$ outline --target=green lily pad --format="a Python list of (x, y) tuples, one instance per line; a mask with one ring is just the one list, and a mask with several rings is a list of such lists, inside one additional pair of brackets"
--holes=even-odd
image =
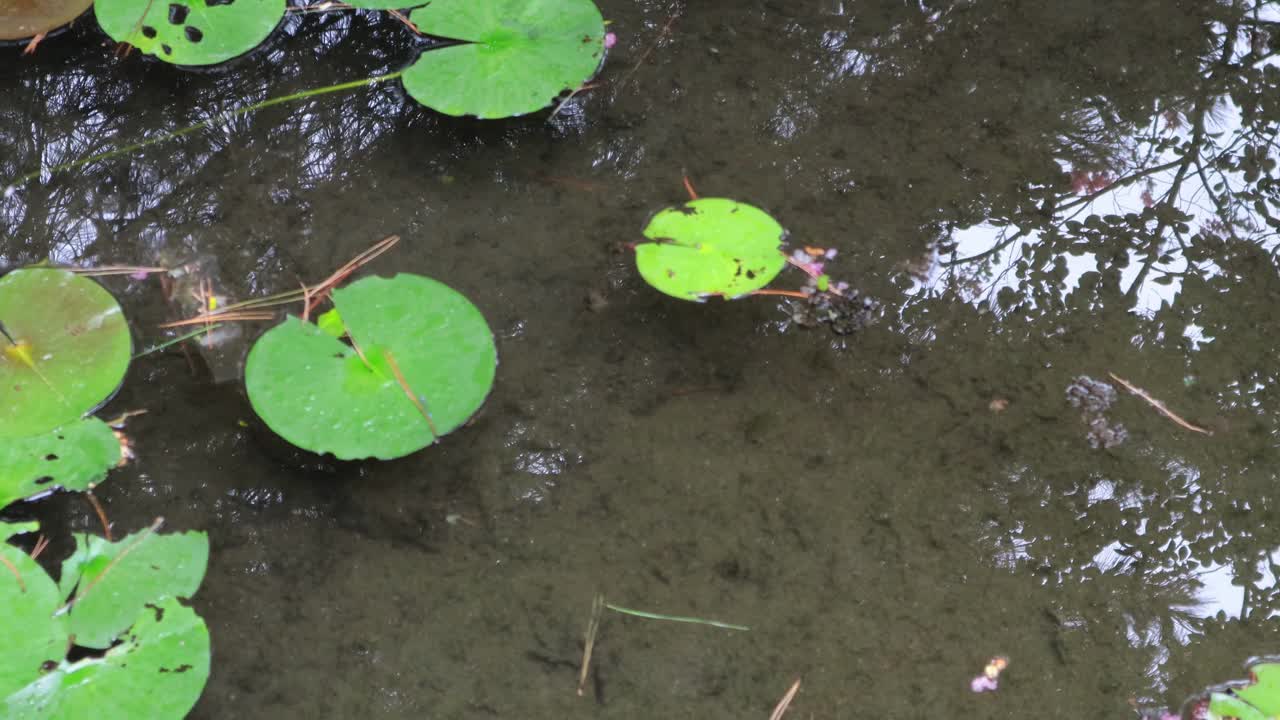
[(95, 536), (76, 536), (76, 551), (64, 561), (59, 584), (62, 595), (76, 599), (68, 613), (68, 629), (80, 646), (103, 649), (110, 646), (113, 640), (133, 623), (140, 608), (165, 596), (189, 597), (195, 594), (205, 574), (208, 554), (208, 541), (205, 533), (159, 534), (150, 530), (143, 530), (114, 542)]
[(1230, 718), (1237, 720), (1273, 720), (1280, 716), (1280, 662), (1261, 662), (1255, 661), (1250, 665), (1251, 683), (1232, 683), (1230, 692), (1214, 692), (1210, 694), (1209, 717), (1213, 720), (1223, 720)]
[(186, 716), (203, 691), (210, 669), (210, 645), (207, 627), (201, 617), (170, 596), (148, 606), (138, 613), (122, 643), (111, 648), (101, 657), (89, 657), (73, 662), (63, 660), (46, 672), (37, 672), (29, 684), (6, 697), (4, 717), (13, 720), (79, 720), (83, 718), (177, 720)]
[(131, 358), (131, 338), (125, 318), (116, 300), (96, 282), (63, 270), (40, 268), (15, 270), (0, 278), (0, 321), (18, 345), (0, 336), (0, 439), (35, 436), (73, 422), (102, 404), (119, 387)]
[[(272, 430), (294, 445), (318, 453), (331, 453), (341, 459), (400, 457), (420, 449), (466, 422), (480, 407), (493, 384), (496, 367), (496, 350), (491, 330), (479, 310), (461, 294), (433, 279), (402, 273), (392, 278), (368, 277), (334, 292), (333, 301), (350, 338), (365, 356), (317, 326), (292, 316), (263, 335), (250, 351), (245, 368), (246, 390), (254, 410)], [(406, 384), (422, 404), (422, 410), (406, 395)], [(424, 408), (432, 422), (423, 417)]]
[[(131, 606), (131, 615), (104, 653), (68, 660), (74, 616), (89, 596), (66, 609), (67, 595), (34, 560), (15, 547), (0, 542), (0, 608), (0, 636), (6, 639), (0, 647), (0, 716), (10, 720), (77, 720), (81, 718), (179, 720), (194, 706), (208, 678), (210, 659), (208, 631), (200, 617), (164, 590), (140, 594), (129, 587), (130, 571), (114, 576), (143, 547), (128, 549), (129, 538), (122, 542), (129, 556), (119, 561), (91, 592), (117, 597), (116, 604)], [(152, 552), (147, 562), (161, 568), (190, 562), (181, 552), (171, 555)], [(31, 523), (0, 523), (0, 539), (33, 529)], [(207, 540), (201, 546), (200, 566), (207, 560)], [(166, 547), (176, 548), (190, 539), (168, 544), (159, 536)], [(151, 567), (150, 574), (160, 574), (164, 571)]]
[(61, 596), (56, 585), (44, 570), (23, 551), (5, 542), (12, 531), (6, 524), (0, 524), (0, 555), (8, 564), (0, 562), (0, 635), (5, 639), (0, 651), (0, 699), (20, 689), (37, 676), (43, 663), (50, 660), (56, 661), (66, 656), (68, 637), (64, 624), (53, 621), (52, 615), (61, 602)]
[(120, 445), (110, 427), (97, 418), (90, 417), (42, 434), (25, 438), (0, 439), (0, 508), (18, 500), (40, 495), (56, 488), (81, 491), (101, 481), (121, 459)]
[(67, 24), (81, 15), (89, 8), (94, 0), (6, 0), (0, 3), (0, 41), (25, 39), (57, 28)]
[(180, 65), (200, 66), (220, 63), (250, 51), (264, 41), (279, 24), (285, 13), (286, 0), (96, 0), (94, 6), (97, 19), (104, 32), (114, 40), (132, 45), (144, 53), (153, 55), (164, 61)]
[(780, 249), (786, 233), (779, 223), (762, 210), (746, 204), (723, 198), (701, 198), (657, 213), (644, 230), (644, 236), (650, 241), (637, 244), (635, 253), (638, 270), (647, 283), (664, 293), (680, 299), (699, 301), (713, 295), (736, 298), (763, 288), (786, 266), (786, 258)]
[(498, 118), (528, 113), (546, 107), (561, 93), (577, 89), (598, 71), (603, 54), (605, 30), (603, 18), (591, 0), (434, 0), (412, 12), (409, 19), (427, 34), (464, 42), (423, 52), (401, 77), (408, 94), (421, 103), (447, 115)]

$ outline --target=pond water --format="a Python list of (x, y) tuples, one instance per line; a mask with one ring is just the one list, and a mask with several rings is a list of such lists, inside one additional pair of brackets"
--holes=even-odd
[[(149, 265), (200, 254), (217, 258), (221, 283), (233, 297), (262, 296), (317, 281), (387, 234), (403, 239), (364, 272), (429, 274), (468, 295), (494, 327), (500, 360), (496, 387), (476, 420), (437, 446), (394, 462), (338, 463), (293, 451), (257, 426), (238, 380), (219, 382), (177, 348), (138, 360), (102, 416), (145, 408), (128, 426), (138, 457), (97, 490), (119, 536), (163, 515), (168, 528), (208, 530), (211, 566), (194, 604), (210, 625), (214, 669), (191, 718), (765, 718), (796, 677), (804, 683), (787, 717), (1128, 717), (1138, 708), (1174, 707), (1208, 684), (1242, 676), (1247, 657), (1278, 651), (1277, 393), (1276, 122), (1280, 109), (1273, 6), (1199, 0), (1050, 3), (868, 0), (746, 0), (736, 3), (599, 0), (618, 40), (594, 86), (560, 108), (504, 122), (451, 119), (417, 106), (393, 82), (271, 107), (180, 138), (23, 184), (0, 203), (0, 264)], [(400, 69), (415, 54), (411, 35), (393, 18), (368, 12), (292, 15), (265, 48), (214, 72), (192, 72), (117, 51), (88, 21), (41, 44), (34, 57), (0, 47), (0, 187), (21, 174), (160, 135), (263, 99)], [(839, 249), (828, 272), (881, 303), (877, 321), (850, 335), (796, 325), (785, 297), (690, 303), (660, 295), (641, 281), (628, 250), (652, 212), (685, 200), (684, 177), (702, 194), (746, 200), (778, 217), (794, 243)], [(171, 337), (155, 326), (172, 317), (156, 281), (105, 280), (130, 315), (139, 348)], [(596, 594), (620, 606), (750, 626), (740, 631), (603, 614), (584, 694), (577, 693), (584, 632)], [(98, 528), (83, 498), (66, 494), (6, 511), (64, 531)], [(970, 681), (995, 654), (1011, 659), (997, 692), (971, 693)], [(1083, 376), (1117, 391), (1107, 408), (1075, 406)], [(1197, 433), (1124, 388), (1111, 373), (1145, 390)], [(774, 286), (798, 288), (805, 278), (788, 270)]]

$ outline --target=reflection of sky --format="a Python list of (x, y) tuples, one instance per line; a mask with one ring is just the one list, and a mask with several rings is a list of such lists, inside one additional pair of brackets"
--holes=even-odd
[[(1193, 569), (1175, 559), (1155, 573), (1196, 581), (1195, 605), (1175, 609), (1201, 619), (1217, 616), (1235, 620), (1250, 612), (1246, 596), (1266, 597), (1280, 580), (1272, 569), (1280, 560), (1280, 547), (1248, 568), (1204, 560)], [(1250, 231), (1250, 227), (1266, 229), (1268, 224), (1243, 203), (1236, 218), (1224, 218), (1209, 196), (1205, 181), (1192, 166), (1178, 191), (1175, 205), (1192, 216), (1190, 234), (1216, 226), (1220, 235), (1224, 221), (1236, 220), (1235, 231), (1247, 240), (1275, 247), (1275, 234)], [(1172, 188), (1178, 167), (1172, 167), (1133, 184), (1111, 188), (1093, 200), (1069, 211), (1065, 219), (1082, 221), (1090, 215), (1140, 213), (1147, 204), (1158, 203)], [(1152, 282), (1164, 272), (1178, 273), (1188, 269), (1189, 262), (1182, 256), (1170, 231), (1166, 231), (1165, 248), (1171, 248), (1172, 262), (1155, 265), (1135, 293), (1134, 312), (1146, 315), (1177, 301), (1182, 280), (1173, 274), (1168, 285)], [(1037, 232), (1031, 232), (995, 255), (980, 290), (968, 296), (972, 301), (992, 300), (1003, 287), (1020, 291), (1020, 281), (1013, 269), (1025, 246), (1040, 242)], [(1234, 143), (1243, 129), (1239, 108), (1226, 99), (1206, 117), (1205, 165), (1211, 167), (1214, 155), (1241, 150)], [(950, 238), (956, 247), (953, 259), (980, 256), (1013, 236), (1020, 228), (981, 224), (954, 231)], [(1136, 647), (1150, 647), (1153, 652), (1152, 676), (1158, 679), (1171, 642), (1189, 643), (1195, 629), (1174, 623), (1174, 637), (1163, 637), (1159, 627), (1143, 628), (1129, 625), (1130, 642)], [(996, 563), (1012, 568), (1033, 555), (1035, 539), (1020, 521), (1010, 529), (993, 537)], [(1062, 288), (1063, 297), (1076, 287), (1082, 275), (1098, 268), (1097, 259), (1091, 254), (1067, 255), (1067, 275)], [(1121, 567), (1131, 559), (1124, 543), (1116, 539), (1097, 552), (1090, 563), (1100, 571)], [(1172, 152), (1159, 153), (1139, 142), (1132, 155), (1143, 159), (1135, 168), (1120, 168), (1112, 177), (1178, 160)], [(940, 291), (956, 279), (952, 270), (934, 265), (927, 280), (915, 287), (916, 292)], [(1121, 275), (1120, 290), (1127, 290), (1137, 281), (1146, 257), (1134, 251)], [(1175, 533), (1161, 555), (1167, 558), (1190, 558), (1191, 539)], [(1103, 480), (1090, 490), (1090, 503), (1112, 501), (1124, 505), (1131, 500), (1114, 497), (1115, 486)], [(1200, 491), (1196, 469), (1171, 467), (1171, 474), (1185, 478), (1185, 491), (1194, 498)], [(1170, 130), (1164, 117), (1157, 119), (1161, 129), (1185, 142), (1192, 132), (1184, 116), (1180, 127)], [(1188, 331), (1195, 347), (1214, 341), (1192, 325)], [(1238, 173), (1226, 173), (1224, 180), (1230, 188), (1239, 189), (1248, 185)], [(1193, 271), (1210, 278), (1221, 271), (1211, 263), (1199, 263)], [(1247, 593), (1238, 576), (1255, 573), (1261, 577)], [(1074, 170), (1069, 160), (1058, 161), (1065, 173)], [(1280, 8), (1267, 8), (1273, 20), (1280, 15)], [(1016, 482), (1019, 469), (1009, 472), (1010, 481)], [(1214, 544), (1230, 542), (1230, 532)], [(1210, 184), (1221, 179), (1216, 175), (1208, 176)], [(963, 264), (953, 271), (965, 272)]]

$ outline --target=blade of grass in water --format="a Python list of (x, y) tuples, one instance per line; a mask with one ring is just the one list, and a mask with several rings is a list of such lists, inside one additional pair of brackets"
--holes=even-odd
[(619, 606), (609, 603), (605, 603), (605, 607), (616, 612), (643, 618), (687, 623), (707, 625), (720, 628), (743, 631), (748, 631), (750, 627), (718, 621), (693, 617), (667, 615), (636, 610)]
[(146, 349), (134, 355), (132, 359), (135, 360), (145, 356), (207, 333), (220, 327), (219, 323), (214, 325), (191, 332), (182, 335)]

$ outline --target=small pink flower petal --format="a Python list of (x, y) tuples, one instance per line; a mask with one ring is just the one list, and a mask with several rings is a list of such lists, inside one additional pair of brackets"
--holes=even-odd
[(979, 693), (998, 690), (998, 679), (989, 678), (985, 675), (981, 675), (974, 677), (971, 681), (970, 686), (971, 692)]
[(604, 37), (603, 45), (605, 49), (611, 48), (615, 45), (617, 41), (617, 37), (615, 33), (609, 32)]

